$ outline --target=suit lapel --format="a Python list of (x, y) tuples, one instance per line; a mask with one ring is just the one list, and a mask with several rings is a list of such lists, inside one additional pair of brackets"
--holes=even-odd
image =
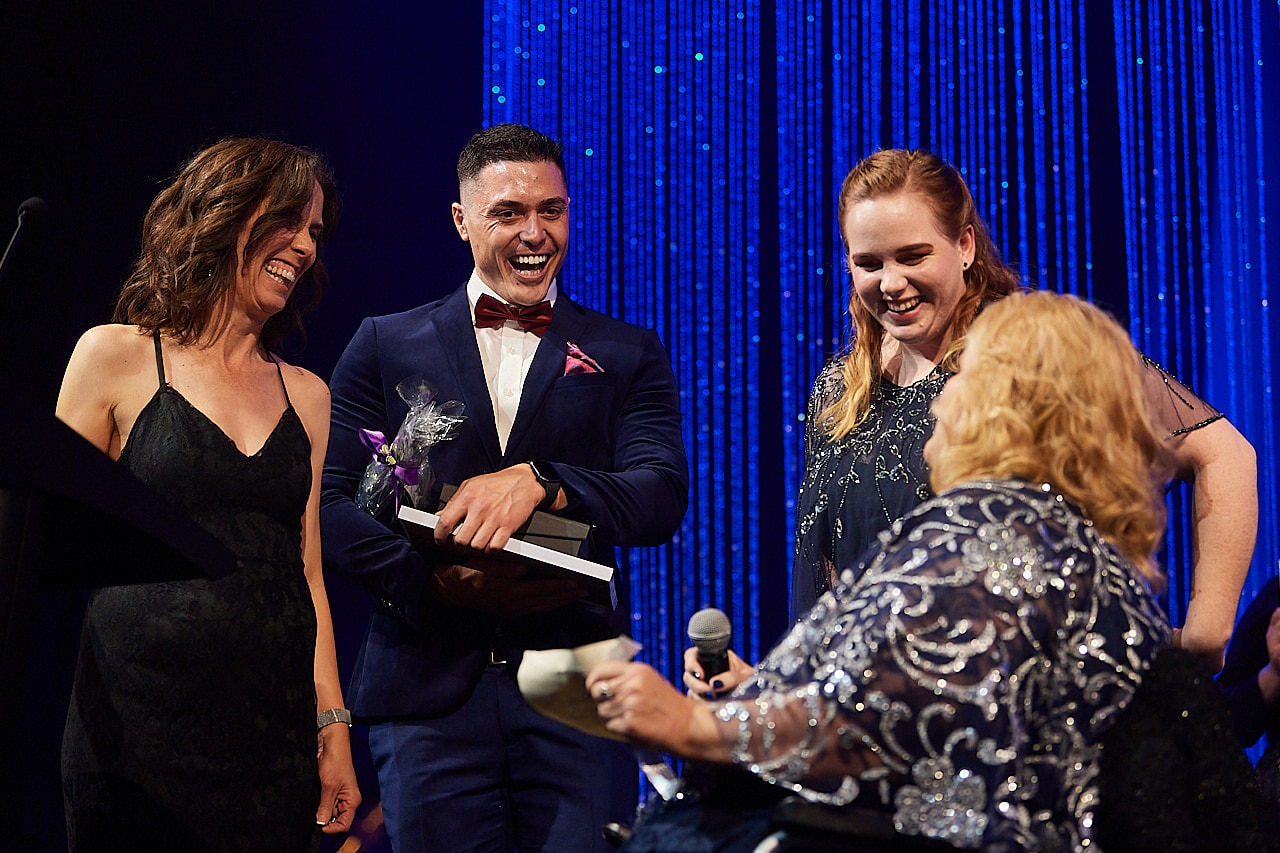
[(502, 456), (499, 446), (492, 404), (477, 346), (465, 285), (450, 297), (437, 312), (431, 314), (428, 322), (430, 334), (429, 339), (440, 342), (440, 350), (460, 388), (467, 422), (478, 432), (490, 467), (496, 469)]
[(520, 450), (525, 438), (532, 430), (547, 395), (557, 380), (563, 375), (568, 341), (579, 340), (585, 321), (578, 306), (566, 297), (562, 291), (556, 301), (552, 323), (542, 338), (523, 386), (519, 409), (508, 440), (504, 463), (509, 459), (522, 460), (530, 455)]

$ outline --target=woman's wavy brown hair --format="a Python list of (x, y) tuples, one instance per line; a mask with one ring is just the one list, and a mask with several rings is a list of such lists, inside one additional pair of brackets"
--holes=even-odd
[(1164, 508), (1153, 467), (1160, 446), (1143, 391), (1141, 358), (1120, 326), (1103, 311), (1075, 297), (1045, 292), (1017, 293), (984, 310), (970, 328), (959, 376), (933, 405), (938, 424), (929, 454), (932, 487), (936, 493), (970, 480), (1015, 478), (1049, 485), (1079, 504), (1101, 534), (1137, 566), (1154, 588), (1163, 585), (1163, 577), (1152, 556), (1164, 531)]
[[(199, 151), (153, 201), (143, 222), (140, 253), (121, 291), (114, 310), (114, 321), (135, 324), (145, 333), (160, 332), (185, 345), (219, 333), (229, 320), (229, 296), (236, 280), (236, 271), (282, 228), (298, 226), (306, 212), (316, 182), (324, 192), (323, 229), (317, 240), (317, 248), (330, 237), (337, 223), (337, 196), (329, 167), (317, 152), (276, 140), (256, 138), (230, 138)], [(262, 344), (269, 350), (277, 347), (291, 330), (303, 331), (302, 315), (317, 305), (327, 284), (327, 273), (319, 258), (297, 282), (284, 308), (266, 322), (262, 332)], [(242, 257), (236, 257), (237, 234), (265, 201), (265, 209), (253, 222)]]
[[(858, 163), (847, 175), (841, 189), (837, 215), (842, 234), (846, 215), (854, 203), (904, 192), (918, 193), (931, 209), (937, 229), (954, 242), (959, 239), (966, 226), (972, 226), (974, 237), (974, 260), (964, 272), (965, 290), (952, 319), (952, 339), (939, 364), (952, 371), (964, 344), (967, 329), (983, 305), (1017, 290), (1021, 279), (1016, 271), (1004, 263), (976, 209), (971, 193), (958, 170), (934, 154), (921, 150), (887, 149), (873, 153)], [(853, 328), (850, 348), (842, 363), (843, 391), (819, 417), (819, 427), (837, 441), (865, 422), (870, 410), (877, 379), (882, 373), (883, 329), (851, 288), (849, 307)]]

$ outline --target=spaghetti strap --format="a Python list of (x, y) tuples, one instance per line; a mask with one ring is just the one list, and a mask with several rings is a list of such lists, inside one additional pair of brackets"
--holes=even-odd
[(163, 363), (161, 340), (160, 332), (157, 329), (153, 334), (159, 383), (162, 388), (167, 385)]
[(268, 352), (268, 355), (276, 365), (278, 376), (286, 402), (287, 408), (292, 408), (292, 404), (288, 394), (287, 387), (283, 379), (282, 371), (278, 357), (273, 353)]

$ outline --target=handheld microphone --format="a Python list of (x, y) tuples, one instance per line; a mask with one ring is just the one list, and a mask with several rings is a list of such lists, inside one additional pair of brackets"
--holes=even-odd
[(708, 682), (714, 676), (729, 670), (728, 649), (732, 635), (731, 624), (725, 613), (715, 608), (707, 608), (694, 613), (688, 624), (687, 632), (690, 641), (697, 649), (697, 659), (702, 672), (702, 679)]
[(24, 219), (27, 214), (42, 215), (48, 208), (48, 203), (38, 197), (32, 197), (25, 200), (19, 207), (17, 213), (18, 223), (4, 252), (3, 256), (0, 256), (0, 281), (2, 281), (5, 270), (8, 264), (11, 253), (18, 240), (24, 223)]

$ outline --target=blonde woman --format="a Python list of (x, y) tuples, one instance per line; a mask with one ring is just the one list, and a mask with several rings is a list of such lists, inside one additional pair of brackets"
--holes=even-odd
[(1163, 577), (1152, 556), (1163, 529), (1162, 505), (1151, 472), (1160, 444), (1146, 407), (1140, 358), (1119, 326), (1099, 310), (1070, 296), (1015, 294), (986, 309), (971, 327), (957, 373), (935, 404), (938, 425), (927, 447), (935, 496), (906, 515), (863, 565), (847, 571), (726, 701), (707, 702), (681, 695), (645, 664), (604, 663), (586, 681), (608, 729), (635, 742), (709, 764), (681, 801), (667, 803), (641, 822), (627, 849), (749, 849), (764, 830), (771, 802), (786, 793), (857, 810), (886, 834), (882, 849), (932, 849), (933, 844), (994, 850), (1081, 849), (1094, 836), (1099, 738), (1128, 704), (1156, 653), (1170, 642), (1170, 629), (1153, 596)]

